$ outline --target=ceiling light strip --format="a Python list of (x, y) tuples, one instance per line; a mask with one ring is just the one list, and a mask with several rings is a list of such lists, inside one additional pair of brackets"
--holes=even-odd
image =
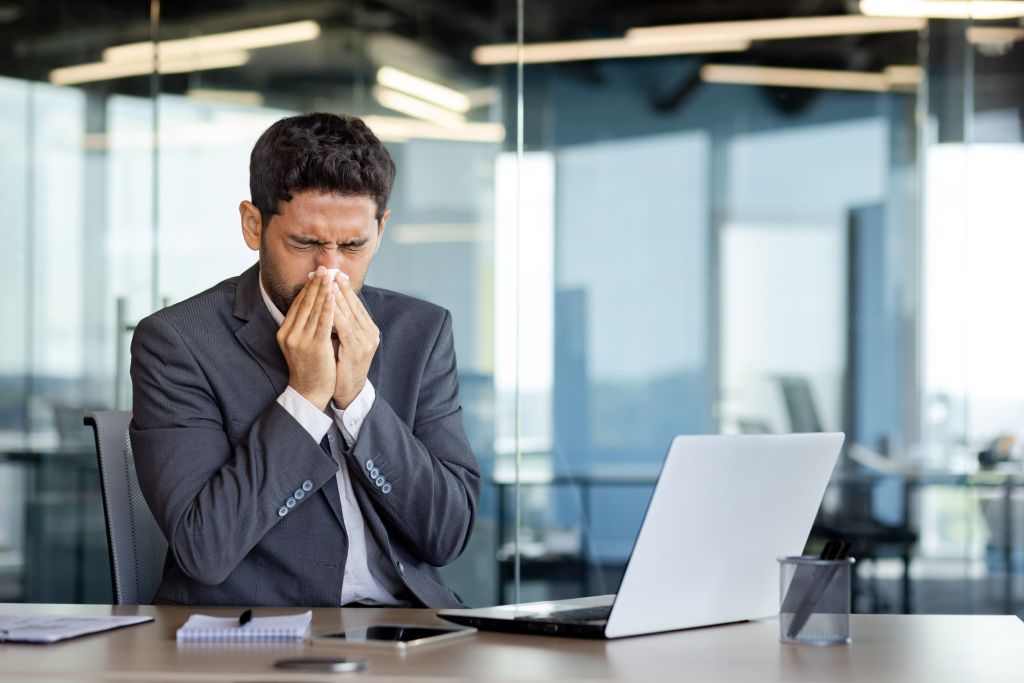
[(468, 122), (456, 129), (441, 126), (422, 120), (399, 117), (371, 115), (364, 117), (364, 121), (373, 132), (383, 140), (396, 141), (406, 141), (410, 139), (429, 139), (474, 142), (499, 143), (505, 139), (505, 127), (498, 123), (476, 122)]
[(1024, 29), (1015, 27), (975, 26), (969, 26), (966, 32), (968, 42), (974, 45), (1008, 45), (1019, 41), (1024, 40)]
[(685, 24), (632, 28), (626, 34), (627, 40), (641, 44), (653, 44), (677, 40), (774, 40), (917, 31), (923, 29), (926, 23), (923, 19), (912, 17), (884, 17), (849, 15), (805, 17)]
[(250, 58), (249, 52), (236, 50), (219, 53), (202, 55), (193, 55), (187, 58), (180, 58), (160, 61), (158, 65), (151, 59), (134, 62), (96, 62), (55, 69), (50, 72), (49, 81), (56, 85), (72, 85), (149, 74), (158, 68), (160, 73), (168, 74), (236, 67), (246, 64)]
[(408, 73), (390, 66), (383, 66), (378, 70), (376, 75), (377, 83), (382, 86), (408, 94), (449, 110), (460, 113), (466, 113), (471, 107), (470, 99), (464, 94), (453, 89), (440, 84)]
[(845, 90), (871, 92), (885, 92), (891, 89), (891, 82), (884, 73), (810, 69), (766, 67), (717, 64), (707, 64), (700, 69), (700, 77), (704, 82), (799, 88)]
[[(676, 41), (654, 45), (639, 45), (622, 38), (570, 41), (526, 44), (523, 49), (523, 62), (532, 64), (595, 60), (615, 58), (633, 58), (685, 54), (708, 54), (745, 51), (749, 46), (749, 42), (741, 39), (719, 40)], [(518, 56), (516, 43), (478, 46), (474, 50), (472, 56), (474, 62), (481, 65), (515, 64)]]
[(873, 17), (916, 17), (925, 18), (993, 20), (1024, 17), (1024, 2), (1016, 0), (860, 0), (859, 9), (862, 14)]
[(465, 125), (465, 117), (459, 114), (403, 93), (379, 86), (373, 86), (373, 96), (381, 106), (445, 127), (454, 129)]
[[(159, 41), (158, 53), (161, 60), (183, 58), (191, 55), (216, 53), (233, 50), (249, 50), (310, 41), (320, 37), (321, 27), (316, 21), (308, 20), (249, 29), (178, 39)], [(153, 58), (153, 42), (138, 42), (108, 48), (103, 51), (103, 60), (110, 62), (136, 62)]]

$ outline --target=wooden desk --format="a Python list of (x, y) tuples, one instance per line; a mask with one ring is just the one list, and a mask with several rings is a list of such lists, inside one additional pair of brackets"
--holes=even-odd
[[(611, 641), (599, 641), (481, 633), (470, 639), (401, 654), (340, 647), (329, 651), (367, 658), (368, 670), (357, 674), (297, 674), (271, 668), (277, 658), (322, 654), (327, 648), (310, 648), (297, 644), (176, 645), (174, 633), (192, 611), (229, 616), (238, 615), (238, 609), (0, 604), (0, 613), (151, 614), (157, 622), (48, 646), (0, 644), (0, 679), (42, 681), (270, 682), (275, 681), (350, 681), (365, 678), (380, 681), (540, 681), (585, 682), (610, 680), (685, 683), (800, 682), (804, 681), (921, 683), (1006, 681), (1018, 678), (1024, 669), (1024, 623), (1012, 616), (853, 615), (853, 645), (821, 648), (780, 644), (776, 620), (770, 620)], [(314, 633), (372, 623), (395, 622), (434, 623), (436, 619), (430, 610), (357, 609), (314, 609)], [(258, 614), (285, 613), (296, 610), (258, 610)]]

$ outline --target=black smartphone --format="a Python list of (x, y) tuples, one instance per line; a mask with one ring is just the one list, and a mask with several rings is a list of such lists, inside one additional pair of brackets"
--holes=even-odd
[(283, 669), (309, 671), (343, 673), (362, 671), (366, 669), (366, 661), (362, 659), (357, 659), (341, 657), (301, 657), (278, 660), (274, 663), (275, 668)]
[(476, 632), (475, 628), (389, 624), (350, 628), (343, 631), (316, 635), (310, 638), (311, 645), (361, 645), (405, 649), (443, 642), (468, 636)]

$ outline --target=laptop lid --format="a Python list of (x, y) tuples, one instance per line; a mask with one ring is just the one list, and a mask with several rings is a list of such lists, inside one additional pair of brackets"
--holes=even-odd
[[(442, 610), (437, 616), (479, 628), (560, 635), (593, 635), (612, 638), (733, 622), (778, 614), (778, 557), (801, 554), (845, 436), (839, 432), (810, 434), (718, 436), (677, 436), (671, 443), (617, 595), (576, 599), (476, 609)], [(612, 608), (607, 623), (565, 628), (545, 629), (542, 622), (523, 618), (548, 613), (557, 618), (561, 610), (611, 604)]]
[(778, 614), (778, 557), (802, 553), (844, 438), (841, 432), (779, 435), (677, 436), (672, 442), (605, 628), (605, 636), (610, 638), (746, 620)]

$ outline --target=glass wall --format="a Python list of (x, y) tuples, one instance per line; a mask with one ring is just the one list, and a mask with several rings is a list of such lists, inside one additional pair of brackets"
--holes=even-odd
[(1012, 208), (1022, 122), (1021, 20), (859, 15), (836, 2), (805, 18), (796, 2), (752, 12), (740, 3), (718, 3), (714, 9), (643, 4), (617, 14), (574, 15), (570, 10), (527, 15), (525, 48), (526, 142), (532, 154), (547, 153), (554, 162), (554, 297), (551, 449), (532, 463), (542, 484), (523, 481), (522, 591), (526, 599), (615, 591), (670, 438), (676, 433), (846, 432), (847, 444), (807, 546), (813, 553), (828, 536), (850, 538), (861, 561), (855, 608), (863, 611), (1017, 612), (1019, 548), (1020, 408), (1016, 401), (1012, 266), (1021, 222)]
[[(85, 12), (75, 3), (54, 1), (13, 8), (3, 27), (11, 44), (0, 82), (3, 125), (2, 186), (12, 218), (4, 224), (2, 315), (9, 323), (0, 354), (2, 438), (0, 544), (3, 599), (60, 602), (109, 602), (110, 595), (105, 536), (91, 435), (82, 424), (83, 409), (127, 409), (131, 404), (128, 349), (135, 323), (154, 310), (182, 300), (246, 269), (256, 258), (241, 239), (237, 206), (248, 197), (248, 155), (259, 134), (278, 118), (301, 111), (324, 110), (361, 115), (387, 145), (400, 171), (391, 200), (392, 218), (367, 282), (436, 302), (453, 312), (466, 428), (489, 481), (494, 439), (494, 231), (496, 166), (505, 137), (501, 93), (491, 70), (457, 57), (473, 45), (504, 37), (489, 7), (451, 19), (446, 8), (428, 11), (384, 3), (323, 2), (291, 7), (258, 1), (185, 8), (167, 4), (124, 11), (125, 3), (102, 3), (98, 12)], [(490, 600), (496, 587), (494, 491), (487, 487), (471, 547), (446, 572), (453, 587), (474, 604)], [(457, 98), (453, 111), (405, 93), (418, 78)], [(154, 39), (160, 45), (157, 65), (153, 60)]]
[(274, 120), (297, 111), (324, 110), (362, 115), (388, 146), (399, 169), (388, 230), (367, 282), (436, 302), (452, 311), (466, 424), (485, 482), (472, 545), (444, 574), (470, 604), (615, 592), (670, 439), (677, 434), (844, 430), (848, 441), (807, 547), (811, 553), (829, 534), (853, 538), (860, 561), (856, 608), (864, 611), (1017, 612), (1024, 523), (1020, 438), (1024, 407), (1024, 366), (1016, 353), (1015, 268), (1022, 225), (1014, 210), (1015, 185), (1023, 170), (1024, 28), (1019, 17), (865, 16), (847, 2), (636, 3), (595, 8), (585, 3), (331, 0), (289, 5), (254, 0), (185, 5), (50, 0), (0, 7), (0, 191), (9, 215), (0, 227), (3, 336), (0, 365), (0, 600), (109, 601), (106, 549), (91, 437), (81, 423), (81, 410), (129, 407), (128, 346), (137, 320), (240, 272), (255, 260), (238, 233), (237, 204), (248, 197), (248, 156), (256, 137)]

